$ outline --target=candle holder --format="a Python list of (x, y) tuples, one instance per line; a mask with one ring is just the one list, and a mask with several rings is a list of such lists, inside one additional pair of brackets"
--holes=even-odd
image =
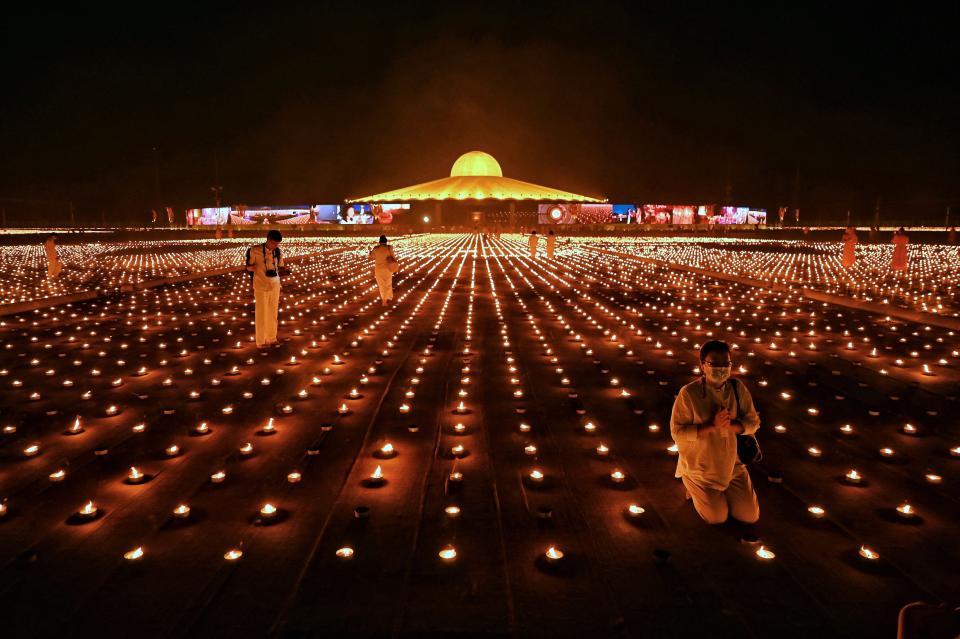
[(200, 437), (210, 435), (213, 431), (206, 422), (202, 422), (191, 429), (189, 435), (195, 437)]
[(63, 434), (70, 436), (78, 435), (86, 431), (81, 424), (81, 420), (79, 416), (77, 416), (74, 421), (67, 429)]
[(153, 476), (148, 474), (144, 473), (134, 466), (132, 466), (124, 480), (124, 483), (131, 485), (137, 485), (145, 483), (151, 480)]
[(386, 484), (387, 481), (383, 474), (381, 466), (379, 464), (372, 474), (363, 481), (364, 486), (371, 488), (379, 488)]
[(141, 561), (144, 555), (143, 547), (138, 547), (124, 553), (123, 558), (128, 562), (137, 562)]
[(441, 561), (445, 564), (453, 564), (456, 560), (458, 556), (457, 551), (453, 545), (448, 545), (439, 551), (438, 555)]
[(844, 479), (848, 484), (855, 485), (861, 485), (863, 482), (863, 478), (861, 474), (856, 470), (850, 470), (844, 475)]
[(184, 504), (180, 504), (172, 510), (172, 516), (179, 520), (186, 520), (190, 518), (191, 513), (191, 509), (188, 505)]
[(389, 459), (394, 457), (398, 454), (396, 449), (391, 442), (387, 442), (378, 449), (374, 451), (374, 457), (381, 459)]
[(103, 515), (103, 512), (91, 499), (75, 511), (68, 520), (68, 523), (77, 524), (87, 523), (97, 520)]
[(261, 429), (257, 430), (255, 434), (262, 437), (275, 435), (277, 432), (274, 422), (274, 418), (270, 417), (265, 425)]
[(353, 559), (355, 555), (355, 552), (353, 548), (348, 546), (344, 546), (335, 550), (335, 555), (339, 560), (344, 561), (348, 561)]

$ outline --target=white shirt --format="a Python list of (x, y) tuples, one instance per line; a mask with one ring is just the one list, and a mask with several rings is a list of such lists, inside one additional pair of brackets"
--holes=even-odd
[(392, 247), (386, 244), (380, 244), (370, 251), (370, 257), (375, 261), (375, 269), (387, 269), (387, 261), (388, 257), (394, 256)]
[(253, 289), (262, 291), (280, 287), (280, 279), (278, 276), (272, 277), (267, 277), (266, 270), (272, 270), (276, 271), (283, 263), (282, 256), (280, 260), (275, 260), (273, 251), (267, 249), (265, 243), (260, 243), (249, 248), (249, 265), (253, 266)]
[[(684, 386), (676, 397), (671, 416), (671, 435), (678, 447), (678, 462), (675, 476), (688, 478), (701, 485), (719, 490), (726, 490), (735, 472), (742, 465), (737, 456), (735, 433), (725, 429), (713, 429), (698, 436), (698, 425), (712, 423), (715, 413), (722, 407), (728, 408), (732, 420), (739, 420), (743, 426), (743, 433), (752, 435), (759, 429), (760, 421), (749, 391), (739, 380), (728, 380), (719, 388), (715, 388), (701, 378)], [(732, 386), (736, 382), (740, 405), (736, 407), (736, 399)]]

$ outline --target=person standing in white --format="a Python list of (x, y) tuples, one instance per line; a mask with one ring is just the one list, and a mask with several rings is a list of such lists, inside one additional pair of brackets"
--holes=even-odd
[(696, 510), (703, 520), (711, 524), (722, 524), (729, 517), (751, 525), (759, 519), (759, 504), (746, 466), (738, 459), (736, 435), (752, 435), (759, 429), (760, 421), (749, 392), (743, 382), (729, 378), (732, 366), (731, 349), (727, 343), (715, 340), (706, 342), (700, 349), (701, 367), (704, 373), (700, 379), (684, 386), (676, 397), (671, 416), (671, 434), (678, 447), (678, 462), (675, 476), (681, 479)]
[(397, 262), (392, 248), (387, 242), (386, 236), (381, 235), (379, 238), (379, 244), (370, 252), (369, 256), (374, 262), (374, 273), (376, 281), (378, 285), (382, 304), (386, 305), (393, 301), (393, 291), (392, 278), (397, 269)]
[(528, 239), (528, 243), (531, 259), (536, 258), (537, 249), (539, 240), (536, 230), (532, 230), (530, 235)]
[(279, 272), (283, 265), (279, 244), (282, 240), (282, 234), (276, 230), (269, 230), (265, 243), (254, 245), (248, 249), (246, 255), (246, 269), (251, 275), (255, 304), (255, 338), (257, 347), (269, 346), (277, 343), (279, 297), (281, 288)]

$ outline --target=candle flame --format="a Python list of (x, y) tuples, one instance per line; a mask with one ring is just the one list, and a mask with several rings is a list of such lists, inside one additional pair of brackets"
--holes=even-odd
[(381, 465), (377, 465), (376, 469), (375, 470), (371, 476), (372, 479), (380, 479), (383, 477)]

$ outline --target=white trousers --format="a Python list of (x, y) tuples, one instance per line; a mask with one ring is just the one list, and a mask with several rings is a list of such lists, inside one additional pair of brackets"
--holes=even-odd
[(697, 512), (706, 523), (713, 524), (720, 524), (726, 521), (729, 515), (741, 522), (751, 524), (759, 520), (759, 503), (746, 467), (741, 464), (725, 491), (703, 486), (685, 476), (681, 479), (691, 498)]
[(254, 289), (255, 307), (255, 339), (258, 347), (268, 343), (277, 341), (278, 323), (278, 312), (280, 292), (279, 278), (271, 278), (276, 281), (276, 285), (264, 290)]
[(375, 268), (375, 278), (378, 285), (381, 298), (384, 303), (393, 299), (393, 290), (392, 281), (393, 273), (387, 268)]

